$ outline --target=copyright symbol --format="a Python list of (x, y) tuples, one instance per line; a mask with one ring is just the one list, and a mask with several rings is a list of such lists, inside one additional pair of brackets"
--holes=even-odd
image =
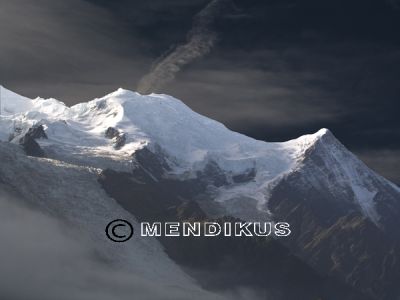
[(127, 241), (133, 236), (134, 230), (132, 224), (125, 220), (119, 219), (118, 219), (109, 223), (106, 227), (105, 231), (107, 236), (111, 241), (118, 242), (123, 242)]

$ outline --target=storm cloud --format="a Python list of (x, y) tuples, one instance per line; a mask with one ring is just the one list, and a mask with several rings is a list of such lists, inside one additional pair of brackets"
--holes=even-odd
[[(400, 148), (400, 126), (398, 119), (400, 89), (398, 84), (400, 56), (400, 23), (398, 1), (360, 0), (323, 2), (314, 0), (307, 1), (291, 0), (277, 1), (231, 0), (235, 10), (211, 10), (211, 18), (197, 26), (196, 15), (210, 4), (209, 0), (134, 1), (80, 0), (40, 0), (36, 1), (20, 0), (10, 1), (0, 0), (0, 82), (6, 87), (28, 96), (54, 97), (71, 104), (99, 97), (120, 87), (135, 90), (142, 78), (143, 91), (155, 90), (178, 97), (196, 111), (222, 122), (230, 128), (258, 139), (270, 141), (283, 141), (327, 126), (350, 150), (359, 153), (396, 153)], [(395, 181), (391, 164), (377, 159), (366, 159), (368, 164), (390, 179)], [(200, 37), (202, 47), (190, 40), (195, 36)], [(400, 161), (394, 155), (392, 161)]]

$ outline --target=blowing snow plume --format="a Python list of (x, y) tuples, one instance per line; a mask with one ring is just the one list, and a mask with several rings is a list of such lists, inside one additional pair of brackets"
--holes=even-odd
[(186, 43), (178, 46), (169, 54), (154, 66), (151, 71), (140, 80), (137, 89), (141, 94), (147, 94), (151, 92), (155, 92), (162, 88), (165, 84), (171, 81), (175, 78), (175, 74), (179, 72), (183, 66), (188, 64), (195, 59), (203, 56), (211, 50), (217, 38), (217, 34), (213, 30), (212, 26), (216, 19), (231, 2), (231, 0), (213, 0), (202, 10), (194, 17), (192, 28), (187, 35)]

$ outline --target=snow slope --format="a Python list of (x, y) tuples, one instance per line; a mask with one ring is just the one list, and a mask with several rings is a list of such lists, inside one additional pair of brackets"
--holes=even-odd
[[(165, 267), (169, 271), (185, 279), (185, 277), (165, 255), (159, 255), (164, 252), (154, 239), (141, 239), (137, 236), (124, 244), (110, 243), (105, 236), (104, 231), (105, 226), (112, 220), (122, 218), (129, 220), (138, 228), (137, 222), (100, 188), (97, 179), (98, 169), (70, 165), (62, 162), (45, 159), (28, 157), (15, 145), (0, 142), (0, 154), (2, 159), (0, 171), (1, 183), (16, 190), (22, 197), (51, 215), (65, 220), (74, 226), (85, 228), (95, 241), (102, 246), (97, 248), (100, 253), (108, 259), (113, 260), (115, 264), (121, 268), (141, 272), (145, 278), (150, 273), (152, 277)], [(129, 252), (137, 254), (133, 257)], [(166, 264), (163, 260), (171, 264)]]
[[(272, 178), (284, 170), (288, 169), (305, 144), (316, 136), (304, 137), (298, 141), (276, 144), (262, 142), (228, 130), (224, 125), (194, 112), (180, 101), (170, 96), (152, 94), (147, 97), (134, 92), (120, 89), (102, 98), (76, 105), (70, 108), (57, 100), (37, 98), (32, 100), (19, 96), (14, 93), (3, 88), (3, 111), (1, 121), (1, 136), (4, 141), (12, 131), (14, 124), (25, 128), (37, 123), (46, 124), (49, 140), (45, 146), (58, 145), (78, 147), (82, 149), (112, 152), (121, 158), (146, 144), (155, 143), (160, 145), (184, 167), (195, 167), (205, 161), (208, 157), (212, 157), (226, 170), (238, 171), (251, 167), (254, 160), (262, 165), (269, 164), (269, 174), (264, 174), (266, 178)], [(108, 127), (114, 127), (127, 134), (128, 139), (125, 147), (116, 153), (108, 139), (103, 136)]]
[[(106, 291), (114, 299), (131, 299), (132, 295), (142, 294), (143, 299), (187, 299), (192, 296), (196, 299), (223, 299), (221, 297), (203, 290), (166, 255), (163, 248), (155, 238), (143, 238), (136, 234), (126, 243), (113, 243), (106, 238), (104, 229), (110, 221), (121, 218), (130, 221), (136, 229), (140, 228), (134, 217), (104, 192), (97, 181), (98, 169), (72, 165), (60, 161), (26, 156), (18, 146), (8, 143), (0, 142), (0, 202), (4, 216), (0, 220), (1, 227), (0, 236), (1, 241), (11, 241), (3, 248), (16, 252), (5, 255), (12, 261), (2, 262), (6, 270), (10, 270), (9, 276), (4, 276), (2, 286), (8, 288), (1, 293), (7, 293), (7, 289), (16, 297), (30, 288), (32, 282), (35, 296), (46, 294), (49, 281), (56, 283), (49, 291), (60, 293), (65, 289), (68, 293), (77, 288), (80, 293), (88, 293), (84, 298), (68, 295), (75, 299), (95, 299)], [(14, 219), (8, 215), (15, 213), (6, 202), (11, 199), (28, 207), (38, 209), (36, 213), (26, 211), (18, 218)], [(19, 281), (32, 273), (25, 291), (9, 288), (17, 284), (26, 284)], [(31, 264), (36, 264), (41, 271), (28, 269)], [(100, 284), (97, 296), (93, 286), (94, 282)], [(31, 262), (33, 255), (37, 255), (36, 259), (44, 263)], [(56, 278), (47, 278), (51, 272), (56, 272)], [(16, 191), (11, 198), (8, 191)], [(44, 257), (34, 251), (43, 251)], [(66, 253), (72, 248), (74, 253)], [(20, 270), (24, 274), (15, 274)], [(57, 224), (49, 218), (57, 220)], [(74, 236), (80, 236), (76, 241)], [(21, 266), (21, 261), (27, 264)], [(42, 216), (38, 212), (45, 212)], [(24, 240), (17, 240), (22, 236)], [(13, 261), (15, 265), (11, 267)]]

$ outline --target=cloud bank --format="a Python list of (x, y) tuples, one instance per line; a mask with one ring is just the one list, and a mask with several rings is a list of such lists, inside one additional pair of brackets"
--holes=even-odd
[(0, 183), (0, 293), (0, 298), (10, 300), (111, 300), (130, 300), (135, 299), (158, 300), (227, 300), (264, 299), (265, 292), (260, 292), (246, 287), (234, 286), (227, 291), (219, 292), (209, 292), (199, 288), (188, 287), (176, 285), (168, 285), (155, 279), (143, 278), (138, 274), (118, 269), (98, 254), (89, 237), (83, 232), (67, 223), (46, 214), (26, 204), (25, 200)]
[(117, 300), (146, 299), (150, 300), (163, 299), (183, 299), (206, 300), (211, 299), (222, 300), (227, 298), (199, 290), (193, 293), (192, 289), (185, 290), (185, 287), (173, 286), (165, 286), (158, 282), (141, 278), (139, 274), (126, 273), (113, 267), (99, 257), (88, 239), (76, 230), (69, 229), (67, 225), (54, 218), (22, 205), (19, 200), (4, 191), (4, 187), (0, 185), (0, 259), (1, 263), (0, 274), (0, 298), (10, 300), (54, 300), (107, 300), (112, 299)]

